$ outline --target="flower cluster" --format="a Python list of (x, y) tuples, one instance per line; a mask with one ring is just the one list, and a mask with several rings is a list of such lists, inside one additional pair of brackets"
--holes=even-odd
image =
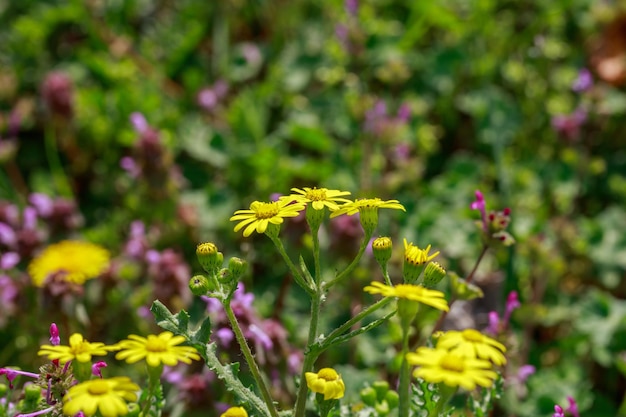
[(450, 387), (461, 387), (467, 390), (472, 390), (478, 386), (489, 387), (497, 377), (497, 373), (493, 369), (494, 365), (499, 366), (507, 363), (504, 354), (506, 348), (500, 343), (473, 329), (469, 329), (461, 331), (449, 331), (440, 336), (435, 348), (425, 347), (420, 347), (414, 352), (407, 353), (406, 358), (410, 365), (418, 366), (413, 375), (432, 383), (443, 383)]

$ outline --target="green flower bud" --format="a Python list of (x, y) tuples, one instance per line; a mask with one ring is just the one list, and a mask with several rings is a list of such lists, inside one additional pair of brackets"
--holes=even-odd
[(306, 209), (305, 216), (311, 230), (313, 231), (317, 231), (322, 223), (326, 215), (326, 208), (322, 206), (322, 209), (318, 210), (314, 208), (312, 203), (308, 203)]
[(202, 275), (194, 275), (190, 280), (188, 285), (190, 290), (193, 294), (197, 296), (206, 295), (210, 291), (216, 290), (213, 285), (212, 286), (210, 280), (206, 276)]
[(240, 258), (236, 257), (232, 257), (229, 261), (229, 265), (228, 270), (231, 272), (233, 280), (238, 280), (244, 274), (247, 269), (247, 262)]
[(445, 269), (437, 262), (431, 262), (427, 264), (424, 274), (423, 285), (427, 288), (432, 288), (437, 284), (445, 277), (446, 273)]
[(128, 406), (128, 412), (125, 417), (139, 417), (141, 413), (141, 409), (137, 403), (129, 403)]
[(379, 237), (372, 242), (372, 249), (374, 257), (381, 267), (384, 268), (391, 257), (392, 253), (392, 240), (388, 237)]
[(386, 394), (389, 390), (389, 383), (386, 381), (381, 381), (383, 380), (379, 381), (375, 381), (372, 385), (373, 389), (376, 391), (377, 401), (380, 402), (384, 399)]
[(388, 412), (390, 411), (389, 404), (385, 401), (381, 401), (383, 402), (376, 403), (375, 407), (374, 407), (379, 416), (385, 416), (390, 413)]
[(385, 397), (385, 399), (391, 409), (398, 407), (399, 403), (399, 394), (395, 391), (391, 390), (389, 391), (388, 391)]
[(223, 254), (217, 251), (217, 247), (214, 243), (206, 242), (198, 245), (196, 251), (197, 258), (204, 271), (210, 274), (214, 274), (217, 270), (223, 263)]
[(41, 387), (38, 386), (33, 384), (29, 384), (24, 386), (24, 398), (26, 402), (30, 403), (34, 403), (38, 402), (41, 397)]
[(367, 405), (372, 407), (376, 404), (377, 398), (377, 394), (374, 388), (370, 387), (366, 387), (360, 391), (360, 397), (363, 402)]
[(219, 272), (217, 276), (219, 282), (223, 284), (230, 284), (234, 281), (232, 272), (228, 269), (226, 268), (222, 268)]

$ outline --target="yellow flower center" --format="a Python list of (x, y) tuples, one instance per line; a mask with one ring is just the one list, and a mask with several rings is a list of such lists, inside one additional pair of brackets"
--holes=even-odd
[(277, 202), (267, 203), (260, 202), (256, 202), (251, 205), (251, 209), (255, 212), (256, 219), (267, 219), (271, 218), (275, 216), (279, 213), (279, 206)]
[(333, 381), (338, 380), (339, 376), (335, 370), (331, 368), (323, 368), (318, 372), (318, 376), (320, 379), (324, 379), (326, 381)]
[(75, 356), (76, 356), (82, 353), (91, 351), (91, 345), (92, 344), (87, 341), (84, 340), (79, 343), (71, 346), (70, 347), (70, 352)]
[(88, 388), (88, 392), (93, 395), (103, 395), (108, 393), (109, 391), (109, 386), (105, 381), (99, 380), (95, 380), (90, 383), (90, 384)]
[(380, 198), (376, 198), (372, 199), (365, 199), (359, 200), (360, 204), (362, 208), (376, 208), (379, 206)]
[(380, 237), (376, 239), (375, 239), (372, 245), (374, 249), (387, 249), (391, 248), (392, 244), (391, 238), (387, 237)]
[(463, 360), (458, 356), (450, 354), (447, 354), (441, 358), (439, 362), (439, 366), (444, 369), (448, 371), (459, 373), (463, 372), (465, 368)]
[(315, 188), (313, 189), (309, 189), (307, 192), (305, 197), (311, 200), (312, 201), (325, 201), (327, 197), (326, 192), (327, 191), (325, 188), (319, 189)]
[(198, 245), (196, 251), (199, 254), (213, 254), (217, 253), (217, 246), (214, 244), (209, 242), (205, 242)]
[(474, 329), (467, 329), (462, 332), (462, 337), (466, 340), (472, 342), (482, 342), (483, 338), (483, 336), (481, 333)]
[(152, 352), (163, 352), (167, 351), (167, 343), (163, 340), (154, 335), (149, 335), (147, 339), (146, 348), (147, 351)]

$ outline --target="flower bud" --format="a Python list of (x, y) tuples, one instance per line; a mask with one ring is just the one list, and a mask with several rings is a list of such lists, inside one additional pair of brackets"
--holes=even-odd
[(229, 265), (228, 270), (231, 272), (233, 280), (238, 280), (244, 274), (247, 269), (247, 262), (240, 258), (236, 257), (232, 257), (229, 261)]
[(437, 262), (431, 262), (427, 264), (424, 272), (423, 285), (427, 288), (432, 288), (437, 284), (445, 277), (446, 273), (445, 269)]
[(212, 286), (209, 280), (206, 276), (202, 275), (196, 275), (191, 278), (188, 285), (190, 290), (193, 294), (197, 296), (206, 295), (210, 291), (214, 290), (216, 288), (211, 288)]
[(141, 409), (137, 403), (129, 403), (128, 406), (128, 412), (125, 417), (139, 417), (141, 414)]
[(197, 258), (204, 271), (210, 274), (214, 274), (217, 270), (223, 263), (223, 257), (222, 253), (218, 252), (217, 247), (214, 243), (206, 242), (198, 245), (196, 251)]
[(376, 403), (377, 399), (377, 395), (375, 389), (371, 387), (366, 387), (360, 391), (360, 397), (363, 402), (364, 403), (369, 406), (373, 407)]
[(28, 384), (24, 386), (24, 398), (26, 402), (30, 403), (34, 403), (38, 402), (41, 396), (41, 389), (42, 388), (37, 385), (33, 384)]
[(399, 395), (396, 391), (390, 390), (385, 394), (385, 399), (389, 405), (391, 409), (398, 407), (399, 403)]
[(232, 272), (228, 269), (226, 268), (222, 268), (219, 272), (217, 276), (218, 277), (218, 281), (223, 284), (229, 284), (233, 282), (233, 276)]
[(372, 386), (376, 393), (377, 400), (378, 402), (382, 401), (389, 390), (389, 383), (386, 381), (381, 381), (375, 381), (372, 385)]
[(381, 267), (384, 268), (391, 257), (392, 253), (392, 240), (388, 237), (379, 237), (372, 242), (372, 249), (374, 257)]

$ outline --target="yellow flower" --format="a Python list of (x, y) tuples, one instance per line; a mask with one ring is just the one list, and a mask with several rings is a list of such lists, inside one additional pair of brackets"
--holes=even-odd
[(435, 258), (440, 252), (438, 251), (432, 254), (428, 254), (431, 248), (431, 245), (428, 245), (425, 249), (421, 249), (412, 243), (408, 243), (406, 239), (404, 239), (405, 255), (405, 261), (413, 265), (421, 265)]
[(324, 400), (335, 399), (339, 399), (344, 396), (345, 386), (341, 377), (333, 368), (322, 368), (317, 372), (319, 373), (307, 372), (305, 374), (307, 385), (313, 392), (319, 393), (324, 395)]
[(83, 284), (86, 280), (94, 278), (100, 275), (108, 268), (109, 262), (109, 253), (103, 248), (99, 246), (88, 242), (72, 241), (63, 241), (59, 243), (50, 245), (37, 257), (28, 265), (28, 271), (35, 285), (41, 287), (45, 284), (46, 279), (53, 274), (62, 274), (63, 279), (68, 282), (78, 284)]
[(220, 417), (248, 417), (248, 415), (246, 411), (243, 407), (231, 407), (228, 409), (223, 413), (222, 413)]
[(437, 348), (447, 349), (456, 354), (470, 358), (477, 358), (489, 360), (498, 366), (506, 364), (506, 359), (503, 353), (507, 351), (504, 345), (474, 329), (467, 329), (462, 331), (447, 331), (440, 337), (437, 343)]
[(491, 363), (485, 360), (465, 357), (450, 351), (438, 348), (420, 347), (415, 353), (411, 352), (406, 354), (406, 358), (409, 364), (419, 366), (413, 373), (415, 377), (424, 379), (425, 381), (433, 383), (438, 383), (442, 382), (451, 387), (461, 386), (467, 390), (471, 390), (475, 389), (477, 385), (485, 387), (491, 386), (497, 375), (491, 368)]
[(162, 364), (169, 366), (174, 366), (179, 362), (190, 364), (192, 360), (198, 360), (200, 357), (195, 348), (188, 346), (176, 346), (186, 340), (183, 336), (174, 336), (171, 332), (167, 331), (156, 335), (148, 335), (147, 338), (135, 335), (129, 335), (127, 339), (120, 342), (114, 347), (121, 350), (116, 354), (115, 359), (124, 360), (128, 363), (135, 363), (144, 358), (150, 367), (156, 367)]
[(392, 200), (384, 201), (379, 198), (374, 198), (370, 199), (358, 199), (354, 201), (345, 203), (331, 213), (330, 217), (333, 218), (344, 214), (353, 215), (364, 210), (383, 208), (398, 209), (406, 211), (403, 205), (397, 200)]
[(269, 224), (280, 225), (285, 217), (296, 217), (305, 208), (305, 204), (297, 202), (292, 204), (292, 200), (287, 198), (282, 198), (277, 201), (268, 203), (256, 201), (250, 204), (250, 210), (237, 210), (229, 221), (240, 221), (235, 227), (233, 231), (237, 232), (245, 227), (243, 234), (246, 237), (251, 235), (253, 231), (264, 234)]
[(346, 199), (340, 197), (350, 195), (351, 192), (335, 190), (331, 190), (324, 188), (312, 188), (304, 187), (303, 189), (293, 188), (290, 190), (298, 194), (291, 194), (289, 198), (300, 203), (310, 203), (315, 210), (321, 210), (325, 207), (327, 207), (331, 210), (337, 210), (339, 207), (337, 203), (346, 203), (351, 201)]
[(94, 356), (102, 356), (107, 354), (107, 352), (116, 348), (112, 346), (107, 346), (103, 343), (99, 342), (92, 343), (85, 340), (81, 334), (75, 333), (69, 337), (69, 346), (64, 346), (60, 345), (56, 346), (48, 345), (42, 345), (37, 355), (47, 355), (50, 360), (58, 360), (62, 364), (75, 359), (79, 362), (90, 362), (93, 355)]
[(114, 377), (107, 379), (96, 379), (83, 382), (69, 388), (63, 399), (63, 411), (64, 415), (74, 416), (81, 411), (88, 417), (95, 415), (97, 411), (104, 417), (112, 417), (123, 416), (128, 413), (128, 407), (125, 401), (137, 402), (137, 396), (136, 392), (140, 390), (139, 386), (134, 383), (127, 377)]
[(419, 302), (443, 311), (449, 311), (448, 304), (444, 297), (444, 293), (436, 290), (431, 290), (418, 285), (406, 284), (399, 284), (395, 286), (389, 286), (379, 282), (373, 282), (368, 286), (364, 287), (364, 291), (365, 291), (371, 294), (381, 294), (386, 297), (395, 297)]

